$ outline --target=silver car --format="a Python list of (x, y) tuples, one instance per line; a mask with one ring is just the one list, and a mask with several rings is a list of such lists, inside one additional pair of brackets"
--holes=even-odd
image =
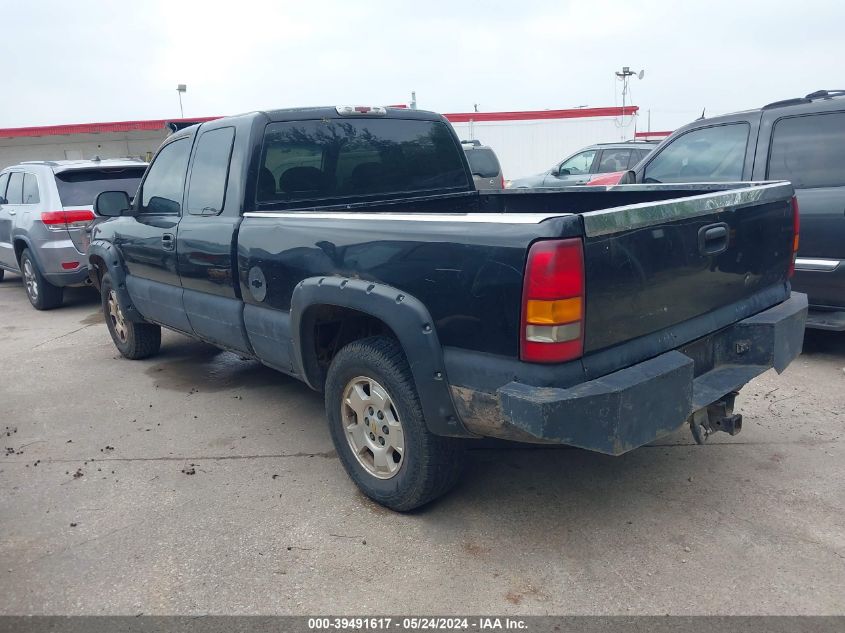
[(508, 188), (523, 188), (564, 187), (585, 184), (596, 175), (630, 169), (648, 155), (658, 143), (654, 141), (626, 141), (617, 143), (602, 143), (589, 146), (568, 157), (552, 168), (540, 174), (513, 180), (509, 183)]
[(90, 226), (96, 220), (93, 204), (97, 194), (103, 191), (123, 190), (133, 197), (148, 164), (134, 159), (105, 160), (45, 161), (23, 162), (0, 171), (0, 281), (7, 270), (22, 275), (28, 299), (36, 309), (45, 310), (62, 305), (64, 286), (84, 286), (89, 282), (85, 255), (88, 247)]

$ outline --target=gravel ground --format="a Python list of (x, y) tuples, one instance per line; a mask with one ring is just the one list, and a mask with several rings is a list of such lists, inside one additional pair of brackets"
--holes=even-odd
[(262, 366), (174, 334), (165, 334), (161, 355), (136, 363), (119, 358), (103, 323), (96, 294), (89, 290), (68, 291), (65, 308), (41, 313), (29, 307), (18, 277), (10, 275), (0, 285), (0, 398), (5, 449), (0, 464), (0, 614), (318, 614), (498, 613), (508, 614), (844, 614), (845, 605), (845, 336), (809, 334), (803, 354), (781, 377), (770, 371), (748, 386), (737, 401), (745, 423), (740, 437), (719, 437), (699, 448), (684, 431), (615, 459), (574, 449), (481, 446), (469, 454), (468, 474), (453, 494), (420, 511), (400, 516), (362, 498), (340, 467), (325, 426), (321, 397), (303, 385)]

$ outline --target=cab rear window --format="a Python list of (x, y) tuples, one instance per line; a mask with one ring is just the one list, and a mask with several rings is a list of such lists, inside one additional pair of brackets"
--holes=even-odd
[(469, 183), (459, 153), (460, 149), (452, 132), (444, 122), (388, 119), (331, 119), (272, 123), (266, 127), (257, 190), (257, 201), (286, 203), (308, 200), (325, 200), (420, 192), (444, 192), (469, 188)]
[(104, 191), (125, 191), (130, 197), (134, 196), (145, 170), (144, 165), (139, 167), (117, 168), (77, 169), (60, 172), (55, 175), (56, 183), (62, 206), (92, 206), (97, 195)]

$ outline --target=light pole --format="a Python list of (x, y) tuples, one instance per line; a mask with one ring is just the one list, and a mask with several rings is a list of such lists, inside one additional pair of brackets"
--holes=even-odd
[[(624, 117), (627, 97), (629, 86), (629, 81), (631, 77), (635, 76), (639, 79), (642, 80), (644, 76), (644, 70), (640, 70), (639, 72), (633, 71), (629, 67), (625, 66), (621, 71), (616, 71), (615, 74), (618, 80), (622, 81), (623, 85), (622, 92), (622, 111), (621, 120), (624, 124)], [(620, 123), (620, 127), (624, 127), (624, 125)], [(624, 132), (622, 137), (624, 141)]]
[(184, 115), (182, 101), (182, 94), (186, 92), (186, 84), (177, 84), (177, 92), (179, 97), (180, 113), (181, 118), (184, 118)]

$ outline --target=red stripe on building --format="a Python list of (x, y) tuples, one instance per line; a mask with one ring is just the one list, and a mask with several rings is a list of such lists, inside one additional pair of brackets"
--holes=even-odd
[(481, 112), (465, 113), (443, 114), (452, 123), (470, 122), (540, 120), (600, 117), (610, 117), (629, 116), (634, 114), (639, 110), (638, 106), (626, 106), (625, 108), (619, 107), (586, 108), (555, 110), (500, 112)]
[[(48, 136), (164, 130), (166, 123), (198, 123), (213, 120), (220, 117), (200, 117), (196, 118), (145, 120), (94, 123), (12, 128), (0, 129), (0, 138), (39, 137)], [(638, 110), (638, 106), (626, 106), (624, 109), (620, 107), (610, 107), (529, 111), (456, 113), (443, 115), (450, 121), (454, 123), (471, 122), (545, 120), (599, 117), (614, 117), (634, 115)], [(652, 135), (668, 135), (668, 133), (653, 132)]]
[(94, 123), (12, 128), (0, 129), (0, 138), (34, 137), (64, 135), (141, 131), (152, 131), (163, 130), (168, 122), (179, 123), (198, 123), (213, 120), (220, 117), (202, 117), (200, 118), (169, 119)]
[(649, 132), (636, 132), (635, 135), (636, 138), (663, 137), (667, 137), (673, 133), (670, 131), (653, 131)]

